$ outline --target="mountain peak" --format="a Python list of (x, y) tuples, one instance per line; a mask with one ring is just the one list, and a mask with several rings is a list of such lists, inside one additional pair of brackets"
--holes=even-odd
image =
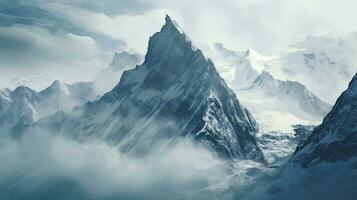
[(35, 91), (34, 91), (28, 87), (24, 86), (18, 86), (14, 91), (14, 93), (35, 93)]
[(54, 82), (50, 85), (53, 87), (58, 87), (63, 84), (62, 83), (60, 80), (57, 80), (53, 81)]
[(165, 22), (165, 26), (164, 24), (163, 28), (166, 27), (172, 27), (176, 29), (176, 30), (182, 34), (184, 34), (184, 31), (183, 30), (175, 20), (167, 14), (166, 13)]
[(264, 72), (263, 70), (259, 76), (258, 76), (254, 82), (255, 85), (259, 85), (261, 86), (267, 84), (271, 84), (275, 82), (275, 80), (273, 76), (268, 72), (264, 70)]
[[(159, 33), (161, 35), (175, 36), (176, 35), (182, 35), (183, 38), (185, 38), (185, 41), (191, 43), (192, 43), (190, 38), (188, 37), (183, 29), (173, 18), (168, 15), (166, 15), (165, 19), (165, 23), (162, 27)], [(155, 37), (155, 34), (154, 35)]]
[(32, 100), (36, 98), (37, 94), (36, 91), (33, 90), (25, 86), (20, 86), (16, 88), (12, 93), (12, 97), (13, 99), (17, 99), (20, 100), (25, 98), (28, 99), (32, 99)]
[(67, 88), (67, 84), (59, 80), (55, 80), (49, 87), (50, 88), (58, 90), (63, 90)]
[(142, 61), (141, 55), (135, 53), (131, 53), (126, 51), (121, 51), (123, 52), (115, 52), (112, 62), (109, 65), (110, 68), (115, 71), (122, 69), (126, 70), (134, 67)]
[(69, 95), (69, 91), (68, 86), (67, 84), (59, 80), (55, 80), (49, 87), (41, 91), (40, 94), (58, 93), (62, 93), (66, 95)]
[[(171, 141), (184, 137), (189, 137), (202, 144), (224, 158), (233, 159), (249, 159), (265, 163), (264, 157), (253, 135), (258, 131), (258, 126), (248, 110), (242, 106), (234, 93), (228, 87), (215, 68), (213, 62), (205, 57), (200, 50), (192, 48), (192, 43), (169, 16), (166, 16), (166, 23), (159, 32), (155, 33), (150, 39), (144, 63), (131, 70), (125, 71), (121, 77), (120, 81), (114, 89), (104, 95), (100, 100), (87, 104), (84, 108), (83, 115), (78, 120), (68, 120), (69, 127), (75, 127), (74, 132), (78, 131), (78, 135), (84, 134), (92, 138), (103, 138), (120, 147), (123, 152), (137, 153), (141, 154), (158, 145), (158, 138)], [(102, 116), (100, 120), (88, 116)], [(99, 133), (95, 130), (102, 129), (106, 129)], [(90, 126), (81, 127), (86, 123)], [(109, 107), (112, 112), (107, 113)], [(109, 126), (114, 128), (102, 128)], [(85, 123), (81, 123), (84, 119)]]
[(165, 19), (166, 22), (159, 32), (155, 33), (152, 37), (150, 37), (147, 53), (145, 57), (145, 64), (148, 66), (156, 66), (157, 61), (164, 62), (168, 61), (174, 57), (179, 58), (183, 58), (192, 54), (199, 53), (201, 58), (203, 55), (201, 51), (197, 50), (197, 48), (193, 45), (191, 40), (187, 36), (177, 23), (171, 17), (167, 15)]

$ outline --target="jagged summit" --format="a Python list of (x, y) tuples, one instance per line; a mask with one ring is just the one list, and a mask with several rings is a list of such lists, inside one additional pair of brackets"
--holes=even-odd
[(50, 86), (43, 90), (38, 93), (41, 95), (46, 95), (57, 94), (70, 95), (69, 86), (69, 85), (59, 80), (55, 80)]
[[(145, 62), (144, 64), (148, 65), (152, 65), (160, 59), (161, 63), (165, 60), (172, 59), (168, 55), (180, 56), (184, 53), (197, 51), (197, 49), (192, 43), (192, 42), (186, 35), (174, 20), (167, 15), (165, 19), (166, 20), (165, 25), (161, 28), (160, 32), (155, 33), (149, 40), (148, 51), (145, 57)], [(202, 53), (198, 50), (201, 55)]]
[(269, 84), (274, 84), (275, 82), (275, 80), (273, 76), (268, 72), (264, 70), (265, 71), (261, 71), (263, 72), (255, 79), (253, 83), (253, 87), (256, 86), (263, 86)]
[(166, 13), (165, 19), (165, 23), (163, 27), (163, 28), (170, 27), (174, 28), (182, 34), (184, 34), (184, 31), (183, 30), (177, 22), (171, 17), (167, 14)]
[(57, 80), (52, 83), (49, 87), (39, 92), (37, 92), (25, 86), (20, 86), (12, 91), (8, 89), (0, 91), (0, 135), (4, 133), (7, 134), (14, 134), (19, 135), (23, 129), (40, 119), (52, 115), (58, 111), (69, 112), (75, 107), (83, 105), (88, 101), (85, 89), (86, 83), (79, 83), (72, 85), (67, 84)]
[(53, 81), (53, 83), (46, 89), (50, 88), (52, 88), (55, 89), (53, 88), (59, 89), (67, 85), (67, 84), (59, 80), (57, 80)]
[(20, 86), (16, 88), (12, 93), (14, 99), (20, 98), (20, 99), (24, 98), (28, 98), (33, 99), (37, 97), (35, 97), (36, 95), (36, 91), (33, 90), (25, 86)]
[[(305, 86), (300, 83), (296, 81), (291, 81), (287, 80), (283, 81), (275, 78), (267, 71), (263, 71), (248, 88), (244, 88), (245, 92), (246, 92), (253, 96), (255, 95), (262, 94), (266, 97), (273, 98), (277, 100), (275, 104), (278, 108), (283, 109), (287, 109), (290, 113), (294, 113), (296, 116), (300, 116), (312, 120), (316, 120), (320, 119), (327, 114), (331, 110), (331, 106), (320, 99), (315, 95), (308, 90)], [(283, 105), (288, 105), (284, 107)]]
[(105, 95), (100, 100), (88, 104), (79, 112), (80, 116), (61, 121), (61, 125), (55, 127), (64, 127), (59, 131), (69, 133), (80, 139), (102, 139), (117, 146), (120, 150), (138, 155), (142, 155), (152, 148), (160, 146), (162, 142), (168, 140), (173, 142), (181, 138), (189, 138), (207, 147), (222, 157), (234, 160), (239, 159), (249, 159), (265, 163), (264, 157), (256, 142), (254, 135), (258, 130), (258, 126), (249, 111), (241, 105), (235, 94), (228, 87), (216, 70), (212, 61), (205, 58), (201, 51), (192, 47), (192, 43), (183, 32), (179, 30), (177, 24), (167, 15), (165, 25), (150, 38), (147, 52), (144, 63), (131, 70), (125, 71), (116, 87)]

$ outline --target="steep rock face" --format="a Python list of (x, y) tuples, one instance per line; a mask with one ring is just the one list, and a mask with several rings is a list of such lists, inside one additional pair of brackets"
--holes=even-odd
[(165, 24), (160, 31), (150, 38), (147, 54), (144, 63), (132, 70), (125, 71), (118, 85), (110, 92), (106, 94), (98, 101), (88, 104), (83, 110), (79, 110), (71, 115), (68, 119), (63, 122), (52, 124), (52, 126), (60, 127), (61, 131), (72, 134), (81, 139), (103, 139), (114, 145), (117, 145), (123, 151), (137, 153), (145, 152), (151, 148), (156, 147), (161, 140), (167, 140), (174, 142), (175, 138), (186, 137), (193, 138), (200, 143), (207, 146), (225, 158), (236, 159), (249, 159), (264, 162), (263, 154), (257, 146), (254, 136), (258, 129), (257, 124), (247, 109), (241, 105), (235, 95), (227, 86), (216, 70), (213, 63), (203, 55), (201, 51), (193, 47), (192, 43), (174, 21), (167, 15)]
[(338, 99), (331, 112), (324, 118), (323, 123), (314, 130), (308, 139), (300, 144), (292, 158), (293, 162), (297, 163), (303, 167), (307, 167), (313, 165), (323, 162), (334, 162), (340, 160), (346, 160), (357, 155), (357, 81), (357, 77), (356, 74), (350, 83), (348, 89), (342, 93), (342, 94)]

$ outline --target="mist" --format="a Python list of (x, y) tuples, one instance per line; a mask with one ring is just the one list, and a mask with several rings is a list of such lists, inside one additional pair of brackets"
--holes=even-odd
[[(120, 198), (141, 199), (178, 198), (183, 199), (199, 198), (197, 195), (215, 185), (219, 185), (227, 181), (231, 173), (230, 167), (217, 158), (206, 149), (199, 147), (189, 140), (184, 139), (164, 149), (158, 149), (154, 150), (143, 157), (135, 157), (120, 152), (114, 147), (102, 142), (89, 142), (83, 143), (61, 136), (56, 136), (42, 130), (29, 131), (19, 139), (6, 138), (0, 141), (0, 158), (2, 163), (0, 167), (0, 189), (1, 199), (30, 199), (45, 194), (51, 199), (64, 199), (68, 198), (87, 199), (116, 199)], [(62, 193), (58, 191), (67, 191)]]

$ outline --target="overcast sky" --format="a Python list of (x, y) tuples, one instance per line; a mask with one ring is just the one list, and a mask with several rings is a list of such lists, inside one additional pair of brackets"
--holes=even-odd
[(160, 29), (164, 21), (165, 13), (171, 15), (181, 26), (197, 46), (209, 54), (210, 45), (218, 41), (230, 49), (242, 50), (252, 48), (263, 54), (273, 54), (293, 43), (302, 40), (308, 35), (320, 35), (336, 31), (352, 32), (357, 31), (357, 22), (356, 1), (351, 0), (222, 0), (78, 0), (0, 0), (0, 80), (10, 79), (17, 76), (29, 76), (44, 72), (54, 74), (59, 78), (69, 82), (80, 80), (91, 80), (99, 70), (107, 65), (115, 51), (129, 50), (145, 54), (149, 36)]

